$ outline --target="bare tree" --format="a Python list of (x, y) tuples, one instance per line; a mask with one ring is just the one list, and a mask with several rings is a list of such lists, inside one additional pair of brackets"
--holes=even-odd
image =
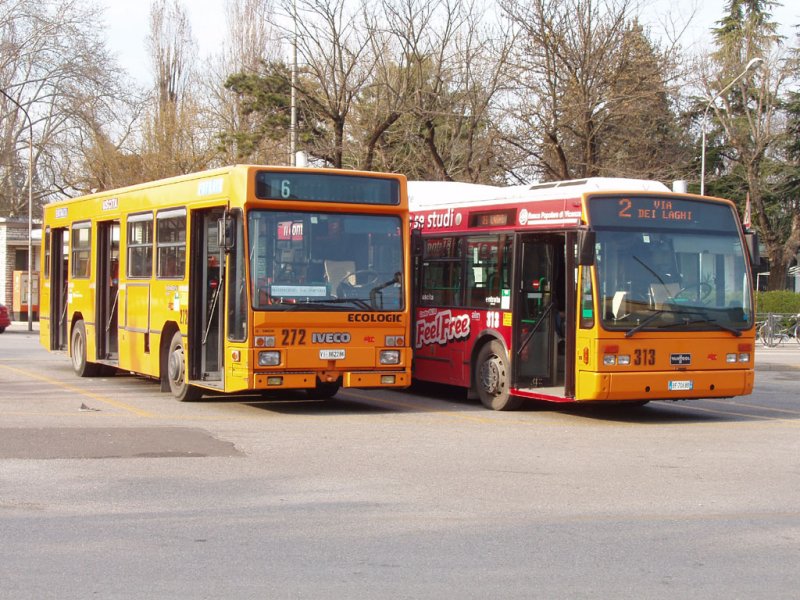
[(377, 151), (382, 155), (378, 163), (391, 170), (398, 170), (420, 179), (483, 181), (497, 180), (501, 174), (497, 98), (506, 85), (505, 66), (510, 40), (488, 24), (484, 12), (478, 5), (457, 0), (426, 2), (419, 0), (384, 0), (380, 13), (372, 27), (376, 60), (376, 77), (359, 104), (359, 120), (372, 124), (366, 137), (367, 165), (372, 166)]
[(154, 75), (154, 88), (144, 134), (144, 161), (147, 180), (195, 171), (206, 167), (212, 162), (214, 155), (211, 131), (201, 118), (202, 108), (196, 89), (196, 79), (191, 67), (196, 48), (187, 13), (180, 0), (154, 0), (151, 9), (150, 31), (148, 42)]
[(352, 10), (346, 0), (302, 0), (295, 5), (283, 4), (283, 10), (296, 25), (298, 34), (296, 38), (297, 50), (302, 72), (297, 84), (310, 133), (306, 146), (310, 153), (333, 167), (344, 167), (346, 125), (355, 101), (371, 79), (375, 61), (371, 51), (371, 41), (362, 10)]
[[(120, 74), (98, 34), (101, 30), (98, 10), (77, 0), (14, 0), (0, 3), (0, 86), (16, 103), (10, 102), (4, 95), (0, 101), (0, 213), (14, 215), (27, 210), (27, 196), (23, 192), (27, 183), (27, 150), (32, 128), (34, 148), (33, 181), (34, 201), (38, 203), (58, 195), (76, 193), (84, 180), (84, 152), (87, 140), (87, 122), (104, 122), (109, 129), (121, 124), (120, 117), (126, 112), (120, 101), (122, 97), (118, 83)], [(27, 110), (28, 119), (18, 105)]]
[(281, 45), (278, 33), (270, 23), (274, 20), (274, 9), (272, 0), (226, 0), (227, 38), (219, 53), (210, 60), (206, 69), (207, 76), (203, 81), (204, 96), (209, 100), (208, 113), (218, 130), (217, 136), (221, 162), (228, 163), (239, 161), (273, 163), (277, 164), (285, 160), (286, 150), (286, 132), (282, 132), (280, 143), (260, 126), (263, 122), (254, 108), (239, 89), (240, 84), (269, 76), (269, 66), (279, 61), (281, 57)]
[(667, 164), (648, 164), (632, 169), (629, 158), (637, 152), (626, 152), (626, 146), (635, 148), (651, 139), (654, 131), (652, 120), (654, 112), (660, 112), (662, 135), (657, 144), (648, 144), (654, 150), (668, 142), (670, 149), (656, 159), (668, 162), (677, 145), (677, 130), (670, 132), (670, 106), (667, 87), (672, 65), (672, 52), (658, 50), (632, 16), (632, 0), (566, 0), (562, 2), (543, 0), (500, 0), (503, 9), (519, 31), (520, 39), (514, 58), (518, 93), (515, 104), (516, 132), (508, 138), (527, 159), (527, 169), (546, 179), (565, 179), (605, 174), (646, 175), (665, 169)]

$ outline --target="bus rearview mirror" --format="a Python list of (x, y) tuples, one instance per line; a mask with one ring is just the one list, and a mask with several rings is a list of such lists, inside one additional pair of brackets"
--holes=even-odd
[(596, 235), (594, 231), (590, 230), (578, 230), (578, 264), (582, 266), (590, 266), (594, 264), (595, 254), (595, 247)]
[(227, 251), (231, 249), (234, 245), (233, 222), (228, 213), (226, 212), (218, 221), (218, 245)]
[(760, 265), (760, 255), (758, 234), (754, 232), (745, 233), (745, 241), (748, 249), (751, 265), (754, 267)]

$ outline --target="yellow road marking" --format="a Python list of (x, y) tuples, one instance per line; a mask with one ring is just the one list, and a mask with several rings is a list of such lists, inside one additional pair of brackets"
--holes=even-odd
[(86, 391), (79, 388), (33, 372), (0, 363), (0, 367), (27, 377), (41, 381), (58, 388), (70, 391), (84, 397), (133, 413), (140, 417), (153, 418), (154, 414), (140, 409), (128, 404), (114, 400), (113, 399)]

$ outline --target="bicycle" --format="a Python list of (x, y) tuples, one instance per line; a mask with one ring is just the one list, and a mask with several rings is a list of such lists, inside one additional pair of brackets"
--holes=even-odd
[(766, 347), (776, 347), (785, 340), (793, 338), (800, 345), (800, 314), (792, 315), (788, 323), (784, 325), (781, 320), (781, 316), (776, 314), (770, 314), (765, 322), (758, 328), (758, 337)]

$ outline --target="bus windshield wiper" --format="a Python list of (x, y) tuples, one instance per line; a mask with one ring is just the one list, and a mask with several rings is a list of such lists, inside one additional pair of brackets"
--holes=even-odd
[(724, 324), (720, 323), (713, 319), (707, 318), (700, 318), (691, 320), (686, 319), (680, 322), (670, 323), (658, 326), (661, 328), (669, 328), (679, 326), (685, 326), (697, 324), (709, 324), (719, 329), (729, 332), (739, 338), (743, 333), (739, 330)]
[[(355, 298), (332, 298), (330, 299), (322, 299), (309, 302), (291, 302), (282, 299), (276, 301), (276, 303), (287, 307), (287, 310), (295, 310), (327, 308), (331, 305), (338, 305), (351, 304), (360, 309), (370, 311), (375, 309), (363, 299)], [(336, 306), (337, 309), (347, 309), (347, 306)]]
[(650, 315), (634, 327), (629, 330), (625, 333), (625, 337), (632, 337), (633, 335), (641, 330), (654, 320), (656, 318), (665, 312), (664, 310), (657, 310)]

